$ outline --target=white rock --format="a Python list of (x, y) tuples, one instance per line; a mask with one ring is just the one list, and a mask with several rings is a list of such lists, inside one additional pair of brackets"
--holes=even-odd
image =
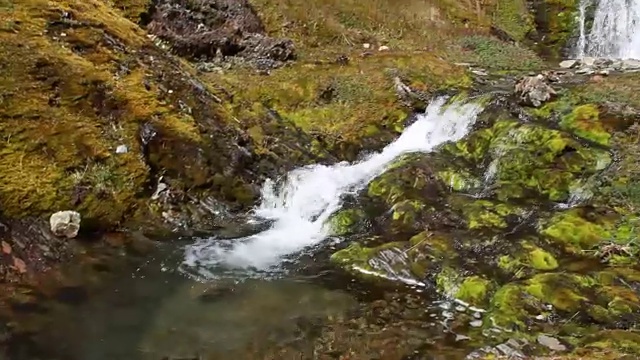
[(391, 49), (387, 46), (383, 45), (384, 46), (380, 46), (378, 50), (381, 51), (387, 51)]
[(538, 343), (549, 348), (549, 349), (557, 351), (566, 351), (567, 347), (561, 343), (558, 339), (545, 335), (539, 335), (537, 339)]
[(367, 43), (364, 43), (363, 46), (364, 49), (369, 49), (371, 48), (371, 44)]
[(640, 60), (630, 59), (625, 59), (627, 60), (623, 60), (621, 66), (623, 70), (640, 69)]
[(565, 60), (561, 62), (560, 63), (559, 65), (561, 68), (568, 69), (575, 67), (578, 62), (577, 60)]
[(591, 68), (587, 67), (585, 67), (578, 69), (576, 72), (576, 74), (585, 74), (589, 75), (594, 73), (594, 72)]
[(119, 145), (116, 149), (116, 154), (123, 154), (128, 152), (128, 149), (126, 145)]
[(51, 215), (50, 220), (50, 227), (53, 234), (61, 237), (72, 238), (76, 237), (80, 229), (81, 217), (79, 213), (74, 211), (61, 211), (55, 213)]
[(592, 66), (595, 64), (597, 59), (592, 57), (584, 57), (581, 61), (583, 65), (591, 67)]
[(482, 320), (474, 320), (470, 322), (469, 325), (473, 327), (481, 327), (483, 324)]

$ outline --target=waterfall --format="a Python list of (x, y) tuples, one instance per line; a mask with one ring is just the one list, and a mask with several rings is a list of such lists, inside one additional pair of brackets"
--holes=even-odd
[(284, 257), (317, 244), (332, 234), (327, 222), (331, 215), (341, 208), (342, 195), (360, 191), (374, 178), (383, 172), (399, 155), (410, 152), (428, 152), (445, 142), (458, 140), (465, 136), (482, 107), (478, 104), (456, 102), (446, 105), (446, 98), (438, 98), (429, 105), (425, 112), (394, 141), (381, 151), (354, 163), (341, 162), (330, 166), (320, 165), (305, 166), (292, 171), (281, 181), (266, 181), (262, 187), (262, 202), (254, 211), (256, 217), (272, 221), (270, 229), (245, 238), (228, 240), (211, 238), (199, 240), (186, 248), (183, 266), (201, 276), (208, 277), (215, 276), (216, 269), (249, 269), (266, 270), (281, 263)]
[(591, 28), (587, 34), (586, 26), (587, 10), (594, 0), (581, 0), (580, 6), (579, 23), (580, 35), (577, 46), (577, 57), (582, 59), (586, 56), (602, 58), (623, 59), (640, 59), (640, 0), (598, 0)]

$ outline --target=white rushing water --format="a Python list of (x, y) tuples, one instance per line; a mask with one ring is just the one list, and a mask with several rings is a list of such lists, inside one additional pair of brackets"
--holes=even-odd
[(281, 262), (284, 256), (295, 253), (320, 242), (332, 234), (327, 221), (333, 213), (340, 209), (342, 196), (362, 189), (374, 178), (383, 172), (392, 161), (402, 154), (409, 152), (429, 152), (442, 143), (458, 140), (465, 136), (482, 107), (473, 103), (455, 103), (445, 106), (446, 98), (438, 98), (429, 105), (426, 111), (393, 142), (385, 147), (381, 152), (370, 155), (360, 161), (353, 163), (344, 162), (329, 166), (321, 165), (306, 166), (293, 170), (281, 182), (265, 181), (262, 190), (262, 202), (254, 211), (257, 218), (272, 220), (270, 229), (245, 238), (229, 240), (211, 239), (202, 239), (186, 248), (184, 266), (204, 277), (214, 276), (215, 268), (250, 268), (265, 270)]
[[(618, 59), (640, 59), (640, 0), (581, 0), (579, 24), (580, 35), (577, 46), (577, 58), (592, 57)], [(596, 8), (591, 29), (586, 29), (587, 9), (595, 4)]]

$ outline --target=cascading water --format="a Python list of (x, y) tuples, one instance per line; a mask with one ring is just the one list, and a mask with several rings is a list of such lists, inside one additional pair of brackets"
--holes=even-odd
[(640, 59), (640, 0), (597, 0), (593, 23), (588, 33), (586, 27), (587, 9), (592, 5), (594, 0), (581, 0), (579, 24), (580, 34), (577, 47), (577, 57), (582, 59), (586, 56), (602, 58), (623, 59)]
[(266, 181), (262, 189), (262, 203), (254, 210), (256, 217), (272, 221), (271, 227), (267, 230), (245, 238), (229, 240), (214, 239), (202, 239), (186, 248), (183, 270), (205, 277), (216, 277), (215, 273), (221, 269), (236, 268), (266, 270), (282, 262), (284, 256), (295, 253), (320, 242), (332, 234), (327, 222), (331, 215), (340, 208), (342, 195), (360, 190), (385, 170), (388, 165), (401, 154), (409, 152), (428, 152), (444, 142), (459, 140), (467, 134), (469, 128), (482, 108), (479, 104), (456, 102), (445, 106), (446, 98), (438, 98), (428, 106), (425, 114), (419, 116), (416, 122), (407, 128), (400, 137), (381, 151), (353, 164), (343, 162), (331, 166), (315, 165), (299, 168), (289, 172), (283, 182)]

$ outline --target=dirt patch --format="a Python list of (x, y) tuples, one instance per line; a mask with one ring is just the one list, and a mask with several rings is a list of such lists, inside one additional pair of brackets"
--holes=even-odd
[(295, 50), (292, 40), (273, 38), (265, 35), (265, 29), (259, 17), (247, 0), (238, 1), (234, 0), (160, 0), (153, 5), (150, 12), (150, 21), (147, 26), (147, 30), (161, 39), (170, 43), (173, 51), (180, 56), (193, 60), (205, 60), (218, 57), (237, 56), (256, 62), (256, 64), (269, 67), (277, 67), (285, 62), (295, 59)]

